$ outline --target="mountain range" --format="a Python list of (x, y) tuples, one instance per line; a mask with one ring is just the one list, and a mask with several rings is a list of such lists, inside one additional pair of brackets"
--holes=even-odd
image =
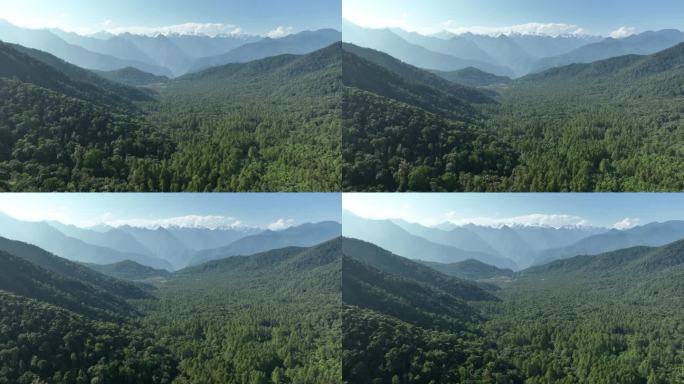
[[(327, 139), (339, 133), (338, 114), (341, 85), (341, 45), (335, 44), (304, 55), (284, 54), (245, 63), (232, 63), (172, 79), (157, 76), (129, 67), (112, 72), (93, 72), (69, 63), (49, 53), (14, 44), (0, 43), (0, 111), (8, 117), (0, 142), (0, 167), (10, 172), (0, 180), (0, 190), (155, 190), (159, 191), (212, 190), (248, 191), (259, 190), (336, 190), (340, 181), (335, 172), (339, 145)], [(286, 144), (294, 134), (299, 138), (297, 148)], [(30, 116), (36, 123), (30, 126), (22, 123)], [(76, 168), (88, 168), (83, 172), (66, 172)], [(305, 109), (318, 112), (310, 114), (301, 112)], [(244, 112), (255, 118), (245, 120)], [(312, 118), (317, 124), (308, 124)], [(137, 167), (136, 177), (131, 177)]]
[[(217, 229), (177, 227), (161, 227), (153, 229), (133, 226), (107, 227), (98, 230), (81, 228), (56, 222), (31, 222), (18, 220), (0, 213), (0, 236), (14, 240), (29, 242), (61, 257), (91, 266), (98, 265), (97, 269), (106, 274), (120, 276), (127, 273), (126, 268), (132, 269), (131, 275), (140, 274), (160, 275), (157, 270), (175, 271), (190, 265), (197, 265), (207, 261), (238, 255), (249, 255), (273, 249), (291, 246), (309, 247), (341, 236), (340, 224), (333, 222), (309, 223), (276, 231), (253, 228)], [(136, 271), (131, 262), (147, 268)]]
[[(655, 377), (657, 371), (662, 378), (677, 377), (678, 363), (653, 366), (635, 374), (632, 365), (622, 366), (617, 362), (627, 353), (636, 354), (638, 362), (648, 358), (648, 352), (639, 352), (640, 346), (631, 346), (627, 341), (639, 334), (646, 343), (683, 340), (675, 328), (670, 328), (681, 316), (681, 308), (678, 304), (684, 291), (684, 239), (658, 247), (632, 247), (592, 256), (578, 256), (526, 269), (517, 273), (500, 269), (472, 260), (447, 265), (426, 262), (422, 265), (366, 242), (344, 238), (342, 287), (344, 308), (343, 337), (344, 346), (343, 375), (348, 381), (364, 383), (397, 381), (398, 377), (417, 377), (419, 382), (429, 382), (436, 377), (449, 376), (459, 380), (486, 381), (495, 372), (496, 377), (522, 382), (527, 378), (554, 377), (551, 382), (560, 382), (569, 377)], [(526, 365), (542, 356), (547, 361), (574, 367), (582, 366), (581, 358), (590, 354), (602, 356), (602, 363), (592, 362), (586, 371), (579, 370), (567, 373)], [(574, 355), (555, 356), (551, 351), (560, 344)], [(607, 340), (620, 346), (620, 352), (605, 347)], [(661, 337), (649, 334), (653, 326), (666, 334)], [(678, 349), (665, 347), (665, 355), (674, 356)], [(587, 351), (587, 342), (594, 346)], [(426, 265), (435, 270), (426, 271)]]
[(593, 255), (636, 246), (649, 246), (653, 247), (665, 245), (679, 240), (684, 239), (684, 221), (670, 221), (661, 223), (651, 223), (633, 228), (624, 230), (611, 230), (607, 232), (584, 238), (568, 246), (548, 249), (542, 252), (533, 263), (537, 265), (546, 264), (551, 261), (562, 259), (579, 255)]
[(0, 19), (0, 41), (17, 44), (47, 52), (70, 63), (86, 69), (109, 72), (132, 68), (160, 77), (176, 77), (184, 74), (230, 63), (241, 63), (282, 54), (305, 54), (328, 46), (341, 39), (340, 31), (330, 30), (306, 31), (276, 39), (249, 35), (213, 36), (172, 34), (151, 36), (128, 33), (85, 36), (56, 29), (43, 29), (37, 30), (18, 27)]
[[(653, 223), (622, 230), (593, 227), (572, 226), (559, 228), (540, 226), (525, 226), (521, 225), (493, 227), (472, 224), (429, 227), (400, 220), (376, 220), (364, 219), (344, 210), (343, 217), (343, 232), (344, 236), (370, 242), (398, 255), (423, 262), (429, 265), (439, 265), (441, 271), (458, 270), (462, 263), (475, 261), (499, 268), (501, 270), (509, 269), (515, 271), (578, 255), (592, 255), (634, 246), (661, 246), (684, 238), (684, 221), (671, 221), (663, 223)], [(505, 276), (510, 274), (500, 271), (496, 274)]]
[[(0, 336), (3, 354), (14, 350), (13, 361), (0, 361), (3, 379), (9, 382), (20, 382), (27, 377), (47, 379), (77, 376), (89, 381), (140, 382), (151, 383), (183, 376), (194, 382), (212, 382), (210, 366), (225, 366), (245, 354), (263, 354), (264, 348), (279, 348), (290, 343), (285, 335), (305, 336), (297, 342), (298, 363), (293, 364), (274, 349), (269, 353), (278, 373), (286, 365), (298, 375), (311, 375), (310, 364), (339, 365), (340, 354), (329, 355), (322, 364), (320, 350), (339, 349), (339, 323), (331, 319), (340, 317), (332, 308), (340, 308), (341, 240), (334, 239), (310, 248), (287, 247), (250, 256), (238, 256), (171, 273), (147, 268), (130, 261), (109, 265), (84, 265), (59, 257), (30, 244), (0, 238), (0, 321), (3, 331)], [(160, 324), (170, 325), (177, 340), (208, 333), (216, 326), (224, 327), (221, 335), (232, 342), (235, 355), (197, 358), (184, 354), (167, 343), (166, 328)], [(261, 334), (279, 334), (285, 344), (272, 340), (264, 344), (245, 333), (249, 328)], [(258, 369), (260, 378), (274, 369), (255, 364), (251, 355), (247, 360), (249, 368), (239, 368), (235, 376)], [(332, 377), (339, 377), (339, 369), (322, 371), (319, 365), (315, 382), (331, 382)], [(214, 347), (209, 343), (195, 343), (195, 350), (207, 352)], [(186, 365), (202, 365), (198, 370), (181, 368)], [(237, 342), (239, 333), (248, 339)], [(209, 323), (200, 327), (198, 321)]]
[(471, 68), (499, 76), (502, 81), (507, 77), (520, 77), (530, 73), (539, 72), (550, 68), (577, 63), (587, 63), (630, 54), (648, 55), (674, 46), (684, 41), (684, 32), (670, 29), (646, 32), (618, 39), (614, 38), (586, 35), (563, 35), (557, 36), (518, 34), (492, 36), (469, 33), (432, 35), (428, 36), (396, 28), (390, 29), (373, 29), (360, 27), (346, 20), (343, 23), (343, 41), (363, 47), (375, 49), (389, 54), (407, 63), (424, 69), (445, 72), (451, 72)]
[[(681, 101), (683, 84), (684, 42), (648, 55), (630, 54), (587, 63), (577, 63), (548, 69), (511, 80), (474, 68), (452, 71), (427, 70), (404, 58), (394, 57), (380, 50), (367, 48), (344, 42), (343, 81), (345, 85), (343, 140), (343, 191), (391, 191), (436, 192), (447, 191), (500, 192), (513, 190), (522, 192), (599, 191), (681, 190), (683, 183), (678, 171), (682, 164), (676, 139), (680, 120), (676, 107)], [(615, 151), (617, 141), (629, 142), (624, 151)], [(672, 115), (674, 120), (665, 122), (658, 120), (663, 114)], [(591, 108), (600, 104), (607, 109), (600, 114)], [(661, 31), (653, 35), (667, 37), (673, 31)], [(666, 39), (665, 47), (677, 39)]]

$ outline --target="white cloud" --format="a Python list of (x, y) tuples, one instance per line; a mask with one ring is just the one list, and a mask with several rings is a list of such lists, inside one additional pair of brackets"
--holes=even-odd
[(447, 214), (447, 222), (459, 226), (470, 224), (493, 227), (512, 226), (553, 227), (551, 228), (574, 227), (583, 227), (591, 225), (586, 219), (578, 216), (561, 214), (532, 214), (528, 215), (504, 218), (479, 217), (471, 218), (467, 218), (459, 217), (454, 211)]
[(271, 230), (272, 231), (279, 231), (290, 227), (294, 224), (294, 220), (292, 219), (279, 219), (269, 224), (267, 228)]
[(293, 31), (293, 27), (290, 26), (286, 27), (282, 26), (278, 26), (277, 28), (267, 33), (267, 36), (274, 39), (279, 38), (281, 38), (290, 35)]
[(613, 228), (619, 230), (624, 230), (632, 228), (638, 225), (640, 221), (640, 219), (636, 218), (625, 218), (613, 224)]
[(281, 218), (276, 221), (270, 224), (269, 224), (267, 228), (274, 231), (282, 230), (292, 226), (294, 224), (294, 220), (292, 219), (285, 219)]
[(610, 33), (609, 36), (616, 39), (624, 38), (632, 35), (636, 32), (636, 28), (633, 27), (623, 26), (618, 29)]
[(233, 24), (211, 23), (187, 23), (174, 25), (154, 27), (132, 26), (118, 27), (114, 26), (110, 20), (107, 27), (102, 25), (104, 31), (117, 35), (119, 34), (128, 33), (152, 36), (160, 34), (165, 35), (173, 34), (190, 35), (205, 35), (209, 36), (228, 35), (237, 35), (241, 34), (241, 29)]
[(190, 215), (185, 216), (161, 219), (147, 219), (141, 218), (122, 220), (103, 220), (102, 223), (114, 227), (118, 227), (126, 225), (137, 227), (149, 228), (153, 229), (163, 227), (161, 228), (176, 227), (193, 228), (226, 229), (245, 227), (241, 221), (233, 217), (221, 216), (207, 216)]
[(470, 33), (486, 35), (507, 35), (514, 34), (537, 35), (559, 36), (560, 35), (586, 35), (585, 30), (577, 25), (560, 23), (540, 23), (536, 22), (507, 26), (494, 27), (482, 26), (463, 26), (452, 20), (448, 20), (443, 23), (444, 30), (456, 34)]

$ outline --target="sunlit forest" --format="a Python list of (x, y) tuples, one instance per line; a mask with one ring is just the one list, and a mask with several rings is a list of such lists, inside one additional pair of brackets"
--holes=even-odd
[(500, 86), (475, 88), (462, 85), (399, 61), (381, 52), (346, 44), (344, 48), (343, 147), (343, 190), (348, 191), (529, 191), (537, 192), (592, 191), (681, 191), (684, 187), (682, 93), (684, 82), (681, 71), (683, 44), (649, 56), (628, 55), (588, 64), (575, 64), (525, 76)]
[(142, 87), (133, 87), (113, 82), (42, 52), (15, 45), (1, 43), (0, 51), (0, 191), (139, 191), (143, 192), (216, 191), (338, 191), (341, 178), (340, 163), (341, 64), (339, 44), (305, 55), (280, 55), (244, 64), (232, 64)]

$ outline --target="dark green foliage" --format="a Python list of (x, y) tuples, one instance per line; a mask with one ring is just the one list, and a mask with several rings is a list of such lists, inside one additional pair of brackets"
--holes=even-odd
[(136, 109), (131, 101), (147, 101), (151, 100), (150, 96), (140, 90), (108, 81), (86, 70), (70, 64), (47, 53), (17, 45), (0, 42), (0, 77), (15, 78), (25, 83), (30, 83), (55, 92), (86, 101), (111, 109), (127, 110)]
[(87, 384), (92, 383), (171, 383), (175, 373), (175, 363), (169, 352), (155, 345), (155, 341), (150, 335), (138, 330), (134, 326), (93, 320), (45, 303), (13, 295), (0, 290), (0, 376), (0, 384), (69, 383)]
[(343, 314), (343, 376), (347, 383), (462, 383), (487, 382), (499, 378), (501, 383), (519, 382), (520, 376), (514, 372), (509, 374), (510, 366), (484, 343), (478, 325), (482, 318), (478, 310), (468, 300), (497, 301), (492, 295), (470, 283), (441, 274), (415, 262), (393, 255), (370, 244), (344, 238), (342, 287), (344, 307)]
[[(450, 315), (448, 309), (437, 312), (462, 327), (458, 331), (423, 323), (421, 319), (397, 316), (392, 307), (370, 306), (366, 303), (358, 304), (359, 297), (375, 301), (380, 291), (388, 301), (400, 297), (401, 291), (380, 290), (388, 276), (377, 280), (380, 284), (352, 285), (360, 290), (351, 304), (343, 294), (345, 305), (343, 328), (343, 370), (345, 379), (354, 383), (667, 383), (684, 383), (684, 314), (681, 303), (684, 292), (684, 243), (680, 241), (660, 248), (636, 247), (595, 256), (581, 256), (526, 270), (514, 276), (514, 280), (503, 284), (497, 294), (502, 300), (469, 303), (473, 312), (485, 319), (465, 322), (458, 316)], [(436, 295), (423, 304), (439, 309), (450, 301)], [(348, 270), (343, 276), (343, 293), (347, 281), (365, 273)]]
[(125, 316), (133, 312), (133, 308), (128, 305), (123, 299), (105, 291), (98, 289), (79, 280), (55, 274), (50, 272), (16, 256), (0, 251), (0, 290), (35, 299), (68, 309), (73, 312), (92, 317), (99, 318)]
[(0, 190), (27, 191), (325, 191), (340, 189), (340, 143), (341, 53), (340, 43), (304, 56), (284, 55), (249, 63), (218, 67), (157, 86), (158, 94), (114, 83), (41, 52), (30, 51), (37, 59), (20, 52), (29, 50), (2, 44), (0, 58), (4, 63), (0, 75)]
[[(285, 248), (247, 257), (234, 257), (183, 270), (157, 282), (156, 297), (127, 302), (82, 280), (58, 275), (20, 258), (0, 252), (0, 383), (136, 383), (341, 383), (341, 239), (337, 239), (309, 248)], [(28, 257), (37, 262), (55, 266), (57, 261), (34, 256)], [(75, 270), (87, 268), (63, 260)], [(19, 243), (14, 251), (23, 251)]]
[(98, 290), (126, 299), (140, 299), (149, 297), (148, 293), (136, 286), (119, 280), (107, 277), (88, 268), (49, 253), (38, 247), (23, 242), (10, 240), (0, 237), (0, 251), (7, 253), (25, 260), (32, 264), (61, 277), (79, 281)]
[(468, 282), (447, 276), (417, 262), (394, 254), (372, 244), (355, 239), (345, 238), (343, 242), (343, 254), (380, 271), (436, 287), (462, 300), (494, 300), (495, 297)]
[(164, 157), (171, 153), (173, 145), (166, 136), (157, 132), (139, 118), (113, 112), (90, 103), (66, 96), (26, 83), (0, 78), (0, 116), (4, 116), (0, 121), (0, 174), (6, 183), (1, 189), (16, 191), (118, 190), (125, 189), (131, 172), (135, 175), (143, 158), (156, 159)]
[(180, 358), (178, 383), (341, 383), (341, 252), (341, 240), (336, 239), (312, 248), (287, 248), (247, 257), (234, 257), (179, 271), (176, 277), (159, 288), (160, 299), (146, 304), (145, 326), (155, 332), (162, 344), (167, 346)]
[(471, 190), (484, 191), (504, 188), (503, 178), (511, 172), (517, 163), (517, 155), (510, 146), (499, 140), (496, 135), (465, 122), (446, 119), (409, 105), (356, 89), (348, 88), (343, 98), (343, 190), (348, 191), (445, 191)]
[[(588, 64), (575, 64), (524, 77), (498, 89), (497, 103), (475, 105), (475, 113), (455, 117), (441, 113), (438, 108), (446, 99), (431, 102), (435, 91), (425, 90), (410, 99), (369, 87), (370, 95), (358, 91), (358, 82), (348, 84), (355, 88), (345, 93), (343, 104), (344, 127), (343, 138), (343, 186), (345, 190), (368, 191), (570, 191), (679, 191), (684, 189), (682, 133), (682, 103), (684, 99), (684, 44), (647, 56), (630, 55)], [(384, 68), (391, 71), (392, 64), (380, 63)]]
[(395, 275), (384, 273), (377, 269), (360, 262), (350, 257), (345, 257), (343, 261), (342, 276), (342, 289), (343, 301), (347, 305), (368, 309), (389, 315), (403, 321), (426, 328), (435, 329), (461, 329), (464, 322), (473, 322), (478, 318), (477, 314), (460, 298), (445, 291), (440, 291), (437, 287), (414, 280)]
[(180, 147), (170, 160), (165, 176), (154, 189), (178, 191), (324, 191), (339, 190), (340, 177), (340, 144), (341, 50), (338, 43), (330, 47), (304, 56), (284, 55), (245, 64), (233, 64), (182, 77), (162, 91), (159, 109), (154, 115), (154, 119), (161, 119), (173, 132)]

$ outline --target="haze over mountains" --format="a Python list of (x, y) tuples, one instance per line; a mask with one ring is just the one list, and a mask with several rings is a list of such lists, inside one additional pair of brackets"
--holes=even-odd
[(480, 35), (472, 33), (424, 35), (395, 28), (379, 29), (363, 28), (344, 19), (343, 24), (343, 41), (363, 47), (375, 49), (389, 54), (407, 63), (424, 69), (451, 72), (471, 67), (496, 75), (516, 78), (551, 68), (576, 63), (587, 63), (609, 58), (631, 54), (647, 55), (672, 47), (684, 41), (684, 33), (678, 30), (668, 29), (657, 31), (649, 31), (621, 38), (604, 37), (580, 34), (571, 34), (554, 36), (538, 34), (519, 34)]
[[(249, 255), (273, 249), (291, 246), (310, 247), (340, 236), (341, 228), (339, 223), (331, 222), (309, 223), (276, 231), (247, 227), (216, 229), (174, 226), (152, 228), (125, 226), (93, 229), (86, 229), (55, 222), (28, 222), (15, 219), (0, 213), (0, 237), (31, 243), (64, 258), (82, 263), (113, 266), (109, 269), (113, 275), (127, 272), (121, 269), (131, 265), (111, 265), (119, 263), (131, 262), (158, 270), (174, 271), (190, 265), (196, 265), (207, 261), (241, 255)], [(148, 270), (149, 274), (159, 274), (154, 271)]]
[(315, 31), (306, 31), (278, 38), (236, 34), (211, 36), (206, 35), (158, 34), (153, 36), (122, 33), (117, 35), (102, 33), (90, 36), (85, 36), (56, 29), (35, 30), (18, 27), (0, 19), (0, 41), (17, 44), (50, 53), (70, 63), (86, 69), (102, 71), (116, 71), (128, 68), (133, 68), (157, 76), (174, 77), (216, 66), (232, 63), (241, 63), (283, 54), (306, 54), (325, 47), (341, 40), (341, 32), (329, 29)]
[(672, 221), (661, 223), (652, 223), (623, 230), (585, 226), (550, 227), (546, 226), (504, 225), (496, 227), (470, 224), (458, 226), (429, 227), (400, 220), (374, 220), (364, 219), (344, 210), (343, 217), (343, 235), (372, 243), (403, 257), (424, 262), (448, 265), (473, 260), (503, 269), (520, 270), (535, 265), (545, 264), (556, 260), (582, 255), (593, 255), (633, 246), (662, 246), (684, 238), (684, 222)]

